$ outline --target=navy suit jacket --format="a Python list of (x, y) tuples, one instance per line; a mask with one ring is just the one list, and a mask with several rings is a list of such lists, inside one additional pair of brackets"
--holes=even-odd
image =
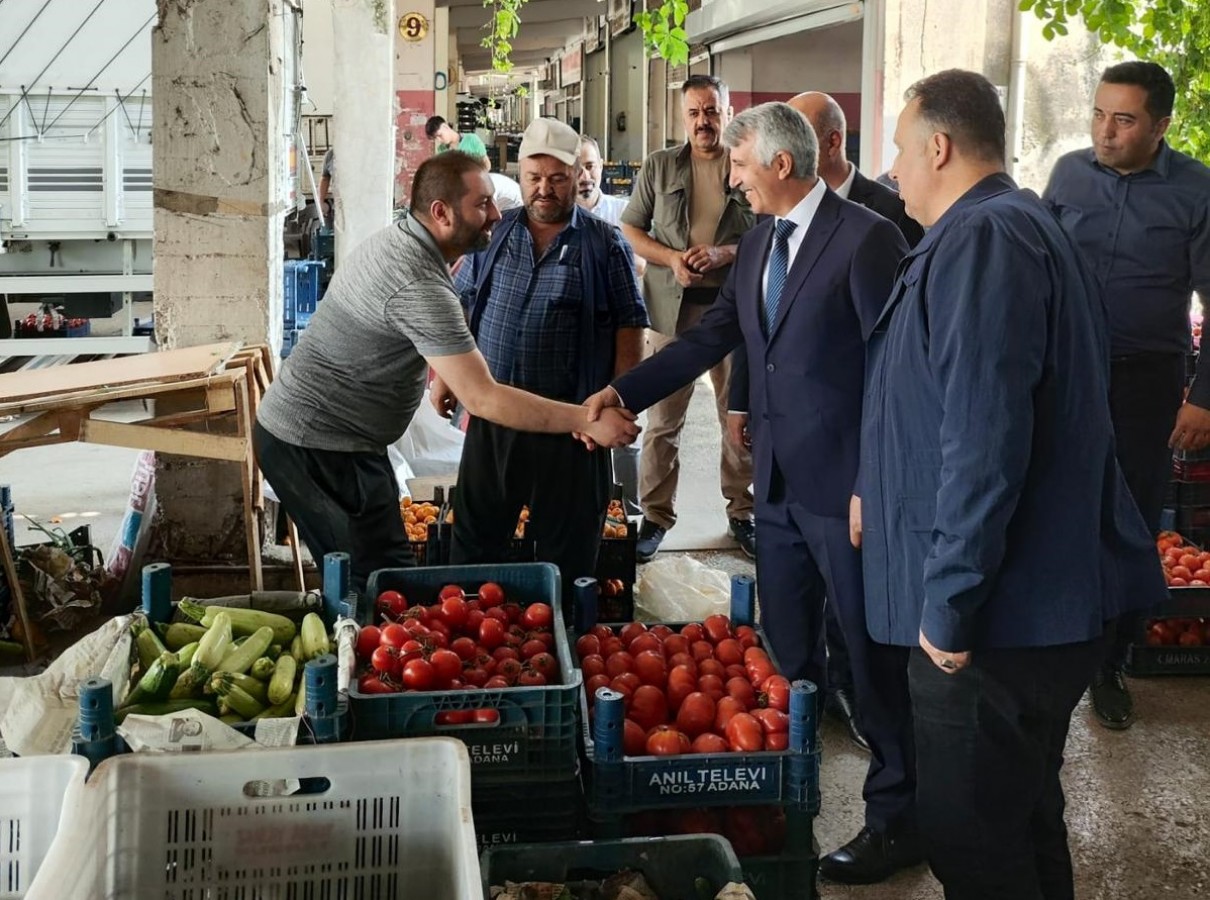
[(897, 192), (873, 180), (868, 179), (857, 169), (847, 197), (853, 202), (871, 209), (897, 225), (907, 241), (909, 247), (915, 247), (924, 236), (924, 229), (906, 213), (905, 204)]
[(898, 262), (908, 248), (895, 224), (861, 206), (842, 199), (828, 189), (792, 263), (770, 335), (764, 334), (761, 281), (772, 240), (774, 220), (771, 216), (740, 238), (735, 263), (718, 297), (697, 326), (613, 383), (627, 409), (639, 412), (693, 380), (742, 344), (747, 349), (749, 374), (756, 497), (767, 500), (775, 460), (793, 497), (814, 515), (846, 518), (859, 462), (859, 443), (866, 339), (886, 301)]
[(862, 440), (863, 561), (867, 625), (874, 641), (916, 647), (920, 630), (939, 649), (957, 652), (993, 647), (1019, 648), (1083, 642), (1100, 636), (1104, 622), (1127, 610), (1154, 605), (1167, 596), (1155, 548), (1117, 464), (1108, 398), (1109, 346), (1105, 312), (1097, 283), (1068, 235), (1034, 193), (1018, 190), (1007, 174), (986, 177), (955, 203), (903, 261), (893, 293), (869, 343), (869, 371)]

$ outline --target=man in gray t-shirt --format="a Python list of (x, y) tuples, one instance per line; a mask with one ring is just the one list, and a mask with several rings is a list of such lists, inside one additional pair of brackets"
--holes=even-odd
[(474, 343), (449, 274), (448, 263), (485, 246), (500, 215), (494, 203), (492, 183), (479, 163), (464, 153), (450, 152), (426, 161), (416, 172), (412, 190), (412, 214), (361, 243), (335, 276), (321, 304), (259, 406), (253, 446), (262, 469), (315, 559), (335, 550), (349, 552), (354, 586), (363, 589), (369, 573), (378, 568), (414, 564), (398, 508), (398, 486), (385, 449), (402, 435), (422, 399), (429, 364), (473, 415), (516, 429), (553, 433), (587, 432), (604, 447), (631, 443), (639, 431), (628, 413), (590, 422), (584, 407), (549, 400), (495, 382)]

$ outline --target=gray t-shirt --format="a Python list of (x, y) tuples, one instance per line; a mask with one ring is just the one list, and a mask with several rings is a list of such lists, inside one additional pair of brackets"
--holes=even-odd
[(409, 216), (363, 241), (337, 272), (309, 324), (264, 397), (258, 412), (258, 422), (279, 440), (307, 448), (339, 451), (382, 452), (404, 433), (424, 395), (427, 370), (426, 357), (462, 354), (476, 347), (437, 244), (421, 223)]

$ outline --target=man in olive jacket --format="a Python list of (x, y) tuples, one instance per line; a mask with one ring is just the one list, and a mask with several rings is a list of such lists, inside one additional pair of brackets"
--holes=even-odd
[[(661, 350), (682, 332), (694, 326), (715, 299), (733, 263), (738, 239), (754, 225), (754, 217), (742, 193), (729, 187), (729, 160), (720, 138), (731, 117), (728, 86), (715, 76), (693, 75), (682, 84), (682, 109), (687, 140), (683, 146), (657, 151), (646, 158), (635, 183), (630, 203), (621, 218), (621, 230), (636, 254), (648, 262), (642, 287), (652, 326), (647, 337), (648, 356)], [(639, 561), (649, 561), (676, 520), (674, 505), (679, 473), (678, 444), (693, 389), (692, 383), (650, 408), (642, 451), (639, 488), (643, 517), (637, 548)], [(726, 438), (727, 406), (731, 366), (727, 359), (710, 370), (723, 435), (720, 443), (722, 492), (726, 501), (730, 533), (749, 557), (755, 555), (751, 453)]]

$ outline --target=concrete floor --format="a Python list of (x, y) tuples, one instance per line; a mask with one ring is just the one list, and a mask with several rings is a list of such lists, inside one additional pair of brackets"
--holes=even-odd
[[(1132, 680), (1139, 722), (1122, 734), (1109, 732), (1092, 723), (1086, 701), (1076, 710), (1064, 774), (1069, 803), (1068, 816), (1080, 900), (1181, 900), (1210, 895), (1210, 691), (1210, 677)], [(43, 519), (77, 513), (62, 520), (68, 530), (86, 512), (94, 530), (94, 542), (106, 550), (119, 525), (128, 490), (134, 452), (79, 445), (25, 451), (0, 459), (0, 483), (12, 483), (18, 509)], [(824, 853), (850, 839), (862, 825), (861, 785), (869, 758), (851, 746), (838, 727), (829, 721), (824, 724), (823, 807), (815, 831)], [(682, 439), (682, 492), (693, 495), (692, 508), (712, 505), (717, 494), (717, 431), (707, 391), (698, 391), (691, 408), (690, 423)], [(941, 900), (943, 892), (924, 867), (877, 886), (859, 888), (820, 884), (820, 900)], [(753, 565), (737, 551), (712, 551), (693, 554), (703, 561), (729, 573), (753, 573)], [(18, 520), (18, 543), (34, 542)]]

